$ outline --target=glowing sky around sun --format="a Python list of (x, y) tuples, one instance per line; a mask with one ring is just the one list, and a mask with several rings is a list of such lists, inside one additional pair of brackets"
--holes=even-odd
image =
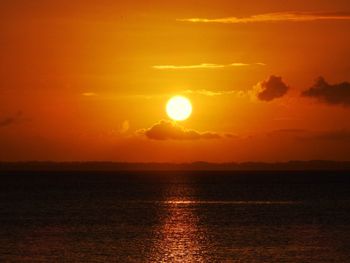
[[(321, 159), (350, 160), (350, 75), (350, 35), (346, 33), (350, 25), (350, 3), (344, 0), (278, 1), (237, 0), (121, 1), (101, 0), (81, 1), (32, 1), (16, 0), (0, 2), (1, 27), (0, 94), (0, 160), (66, 160), (163, 161), (275, 161)], [(169, 99), (177, 95), (188, 98), (192, 106), (176, 117), (185, 107), (174, 106), (170, 115), (166, 108)]]

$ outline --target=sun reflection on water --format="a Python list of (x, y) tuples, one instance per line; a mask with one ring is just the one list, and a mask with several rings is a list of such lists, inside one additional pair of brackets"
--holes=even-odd
[[(200, 226), (199, 218), (196, 212), (195, 205), (192, 207), (188, 207), (196, 203), (196, 200), (173, 200), (172, 197), (168, 197), (169, 199), (161, 203), (163, 210), (162, 222), (159, 229), (156, 230), (159, 237), (154, 245), (152, 253), (152, 261), (159, 262), (206, 262), (205, 255), (207, 239), (207, 234), (204, 228)], [(193, 196), (191, 192), (194, 189), (186, 188), (185, 197)]]

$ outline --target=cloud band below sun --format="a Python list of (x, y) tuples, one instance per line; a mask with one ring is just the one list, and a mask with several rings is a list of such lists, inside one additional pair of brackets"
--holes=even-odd
[(232, 138), (235, 136), (231, 134), (220, 135), (219, 133), (206, 131), (207, 132), (199, 132), (195, 130), (186, 128), (174, 122), (166, 120), (162, 120), (147, 129), (144, 129), (137, 131), (137, 134), (145, 135), (147, 138), (155, 140), (190, 140), (209, 139), (213, 139)]
[(279, 12), (277, 13), (272, 13), (260, 14), (251, 16), (243, 17), (237, 17), (211, 18), (192, 18), (178, 19), (176, 20), (181, 22), (204, 23), (213, 23), (234, 24), (247, 23), (270, 22), (301, 22), (321, 20), (350, 20), (350, 14), (348, 13), (337, 12), (333, 13), (327, 13), (315, 12), (317, 13), (309, 12)]

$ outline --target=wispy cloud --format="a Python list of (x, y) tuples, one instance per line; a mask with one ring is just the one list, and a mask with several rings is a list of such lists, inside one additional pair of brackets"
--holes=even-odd
[(16, 123), (20, 122), (21, 119), (23, 114), (22, 113), (20, 110), (19, 112), (15, 113), (17, 114), (13, 116), (9, 116), (2, 119), (0, 119), (0, 128), (3, 127), (11, 126), (12, 125)]
[(241, 90), (236, 90), (218, 91), (214, 91), (203, 89), (199, 89), (201, 90), (186, 90), (182, 93), (189, 94), (194, 94), (206, 96), (213, 96), (230, 95), (236, 95), (241, 97), (245, 95), (246, 93), (245, 91)]
[(303, 133), (301, 133), (297, 136), (295, 138), (301, 141), (330, 141), (344, 143), (349, 143), (350, 141), (350, 130), (346, 129), (337, 129), (339, 130), (313, 131), (306, 131)]
[(203, 63), (202, 64), (188, 65), (156, 65), (152, 66), (153, 69), (162, 70), (178, 70), (197, 69), (216, 69), (232, 67), (244, 67), (256, 65), (259, 66), (264, 66), (267, 64), (261, 63), (255, 63), (251, 64), (245, 63), (237, 63), (223, 64)]
[(207, 18), (193, 18), (177, 19), (177, 21), (185, 22), (200, 23), (217, 23), (232, 24), (247, 23), (270, 22), (301, 22), (321, 20), (350, 20), (350, 13), (338, 12), (332, 13), (310, 12), (279, 12), (277, 13), (272, 13), (260, 14), (251, 16), (243, 17), (235, 17), (213, 18), (215, 19)]
[(85, 92), (81, 94), (82, 96), (89, 97), (97, 96), (97, 94), (93, 92)]
[(128, 120), (124, 120), (121, 125), (119, 131), (119, 132), (123, 134), (128, 132), (130, 128), (130, 122)]

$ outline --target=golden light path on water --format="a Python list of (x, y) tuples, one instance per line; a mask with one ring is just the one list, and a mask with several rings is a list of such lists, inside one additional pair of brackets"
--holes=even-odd
[[(293, 201), (246, 200), (202, 200), (198, 199), (199, 196), (195, 189), (189, 184), (184, 184), (180, 186), (176, 185), (169, 185), (164, 191), (164, 199), (155, 201), (145, 200), (133, 201), (135, 202), (155, 205), (161, 207), (159, 226), (155, 229), (152, 247), (149, 253), (148, 259), (153, 262), (210, 262), (220, 257), (216, 257), (213, 253), (218, 245), (216, 240), (214, 228), (208, 229), (206, 222), (205, 210), (215, 205), (217, 209), (221, 209), (230, 210), (234, 207), (255, 206), (274, 206), (297, 205), (301, 202)], [(236, 259), (247, 256), (242, 254), (246, 253), (245, 248), (238, 247), (235, 251), (230, 252), (235, 254)], [(220, 256), (224, 259), (224, 254)], [(240, 235), (239, 231), (235, 234)]]
[[(193, 204), (197, 202), (196, 200), (173, 200), (172, 192), (179, 190), (177, 189), (168, 189), (165, 194), (166, 196), (164, 201), (157, 202), (163, 207), (164, 218), (163, 216), (160, 227), (157, 231), (160, 238), (159, 241), (154, 244), (151, 254), (150, 259), (155, 262), (206, 262), (205, 255), (205, 243), (207, 243), (207, 233), (204, 227), (200, 229), (199, 218), (194, 209), (188, 209), (188, 206), (184, 206), (184, 204)], [(193, 192), (193, 188), (184, 188), (182, 195), (188, 197), (194, 196)], [(171, 185), (170, 188), (174, 188)]]
[(265, 201), (261, 200), (255, 201), (226, 201), (194, 200), (179, 200), (157, 201), (145, 201), (139, 200), (141, 201), (130, 201), (130, 203), (154, 203), (172, 205), (202, 205), (200, 204), (207, 205), (211, 205), (209, 204), (216, 205), (292, 205), (296, 205), (304, 203), (305, 202), (291, 201)]
[[(163, 200), (135, 200), (131, 202), (150, 204), (160, 207), (159, 225), (154, 231), (154, 236), (148, 258), (151, 262), (211, 262), (216, 260), (225, 258), (227, 255), (222, 254), (214, 255), (218, 252), (217, 248), (218, 244), (216, 226), (207, 223), (207, 218), (210, 207), (215, 207), (220, 214), (222, 210), (231, 211), (245, 211), (244, 207), (255, 206), (259, 207), (266, 206), (297, 206), (303, 203), (298, 201), (280, 200), (207, 200), (200, 199), (200, 193), (190, 184), (183, 184), (180, 186), (173, 183), (163, 190)], [(237, 242), (236, 247), (229, 244), (223, 250), (230, 254), (232, 259), (238, 260), (250, 258), (251, 250), (257, 249), (249, 245), (251, 241), (247, 242), (243, 245)], [(239, 227), (235, 226), (234, 231), (238, 239), (241, 237), (245, 226)], [(231, 240), (227, 237), (221, 237), (225, 240)], [(217, 226), (221, 229), (223, 225)], [(251, 233), (252, 237), (255, 234)]]

